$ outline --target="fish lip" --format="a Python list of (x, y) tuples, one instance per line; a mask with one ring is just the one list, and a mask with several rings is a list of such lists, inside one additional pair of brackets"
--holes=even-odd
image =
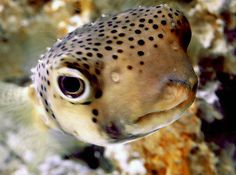
[(114, 139), (115, 138), (110, 138), (108, 142), (111, 144), (112, 144), (127, 143), (132, 141), (135, 140), (139, 139), (147, 135), (146, 133), (144, 134), (132, 134), (124, 135), (118, 138)]
[(176, 111), (180, 109), (180, 110), (185, 111), (193, 102), (195, 98), (194, 99), (196, 92), (196, 91), (192, 90), (194, 91), (190, 91), (187, 99), (178, 104), (172, 108), (167, 110), (159, 111), (148, 113), (144, 115), (137, 118), (134, 122), (134, 124), (138, 124), (145, 120), (147, 120), (151, 117), (157, 117), (161, 115), (167, 115), (171, 113), (172, 112)]
[[(165, 115), (174, 111), (179, 109), (184, 110), (191, 105), (194, 100), (195, 95), (195, 91), (191, 91), (187, 99), (178, 104), (174, 107), (168, 110), (161, 111), (148, 113), (142, 116), (138, 117), (132, 124), (139, 125), (143, 120), (147, 120), (151, 118), (149, 117), (157, 117), (160, 115)], [(139, 139), (156, 131), (160, 129), (161, 127), (157, 128), (154, 128), (145, 132), (132, 133), (132, 131), (127, 133), (123, 133), (118, 137), (114, 138), (110, 138), (110, 140), (108, 141), (110, 144), (125, 143), (131, 142), (131, 141)]]

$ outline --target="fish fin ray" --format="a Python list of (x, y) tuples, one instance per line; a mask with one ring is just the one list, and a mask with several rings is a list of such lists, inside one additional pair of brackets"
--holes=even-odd
[(8, 117), (13, 120), (17, 122), (26, 122), (26, 121), (30, 122), (32, 120), (30, 120), (33, 110), (33, 105), (29, 97), (28, 87), (21, 87), (13, 84), (2, 82), (0, 82), (0, 118)]

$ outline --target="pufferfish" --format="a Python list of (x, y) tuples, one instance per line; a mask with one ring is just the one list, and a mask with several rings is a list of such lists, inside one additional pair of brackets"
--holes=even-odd
[[(40, 59), (37, 65), (32, 71), (32, 83), (27, 87), (17, 87), (1, 82), (1, 98), (0, 109), (3, 110), (14, 104), (25, 102), (34, 110), (29, 116), (35, 115), (42, 120), (33, 120), (48, 129), (57, 128), (79, 140), (89, 143), (103, 146), (114, 143), (121, 143), (131, 141), (143, 137), (171, 124), (178, 119), (189, 106), (193, 103), (197, 87), (197, 78), (186, 52), (191, 38), (191, 28), (186, 18), (181, 12), (166, 5), (139, 7), (125, 11), (115, 15), (99, 19), (95, 22), (84, 26), (75, 30), (56, 42)], [(20, 112), (17, 119), (25, 117), (26, 113)], [(21, 110), (16, 105), (14, 109)]]

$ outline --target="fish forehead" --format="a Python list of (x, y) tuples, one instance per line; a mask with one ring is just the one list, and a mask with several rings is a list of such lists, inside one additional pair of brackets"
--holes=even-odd
[(53, 64), (59, 60), (63, 54), (69, 55), (77, 61), (82, 61), (88, 64), (94, 64), (98, 60), (106, 61), (107, 60), (117, 60), (120, 55), (129, 55), (135, 53), (135, 57), (140, 57), (149, 56), (144, 53), (147, 48), (150, 52), (156, 50), (160, 41), (164, 41), (169, 38), (178, 42), (183, 26), (189, 28), (188, 23), (182, 13), (169, 7), (166, 5), (161, 5), (154, 7), (142, 7), (131, 9), (113, 16), (100, 19), (93, 23), (89, 24), (70, 33), (61, 41), (55, 44), (49, 53), (47, 54), (49, 58), (54, 58)]

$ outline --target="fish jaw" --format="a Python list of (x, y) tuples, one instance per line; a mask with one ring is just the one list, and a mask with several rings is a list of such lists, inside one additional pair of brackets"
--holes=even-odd
[(111, 122), (105, 125), (104, 129), (109, 137), (109, 143), (113, 143), (128, 142), (150, 134), (158, 130), (171, 124), (180, 118), (186, 110), (193, 102), (195, 98), (196, 91), (197, 85), (197, 79), (193, 79), (195, 80), (190, 80), (192, 84), (185, 83), (187, 82), (172, 81), (166, 84), (163, 88), (162, 94), (158, 98), (156, 103), (155, 110), (141, 115), (137, 115), (134, 117), (129, 117), (128, 116), (129, 120), (116, 120), (115, 122)]

